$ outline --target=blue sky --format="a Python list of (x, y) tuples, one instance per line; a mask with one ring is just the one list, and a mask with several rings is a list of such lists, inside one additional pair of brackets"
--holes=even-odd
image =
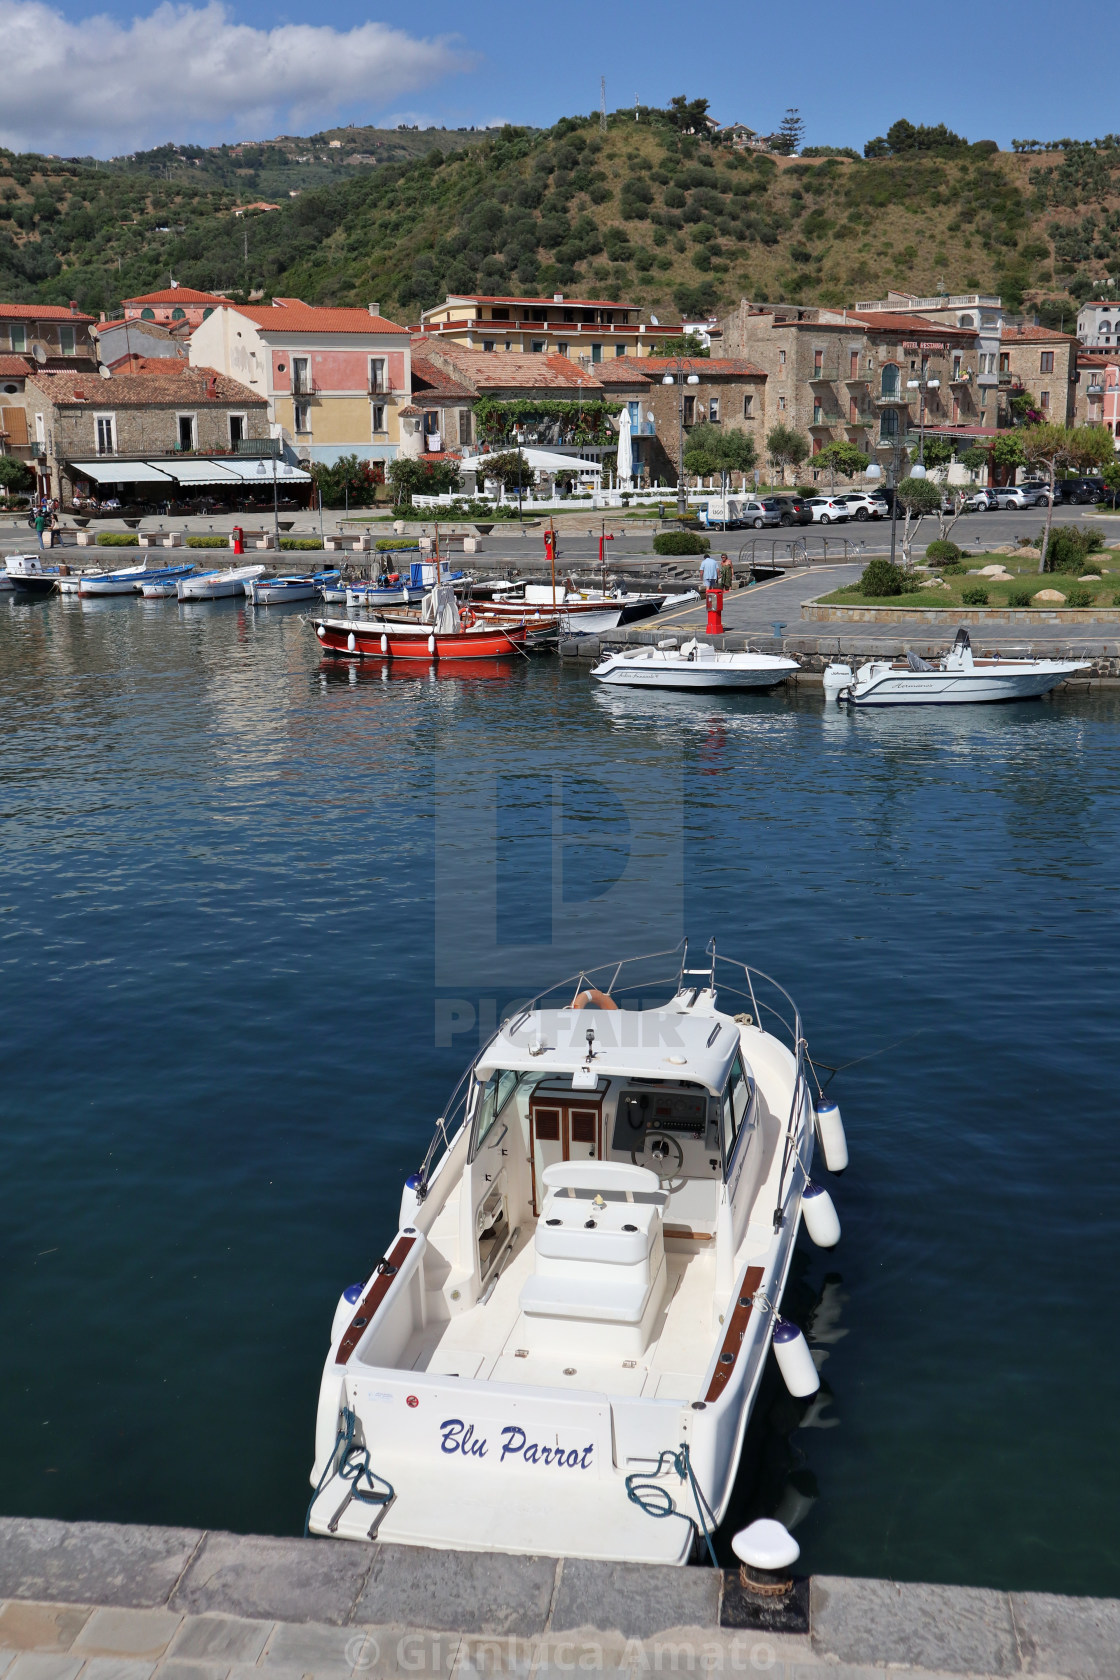
[(714, 0), (695, 12), (657, 0), (625, 6), (569, 0), (548, 7), (522, 0), (429, 0), (421, 7), (372, 10), (348, 0), (316, 12), (253, 0), (82, 4), (80, 0), (0, 0), (0, 44), (4, 61), (34, 65), (36, 74), (8, 83), (0, 110), (0, 141), (12, 147), (107, 155), (168, 139), (212, 142), (311, 131), (345, 121), (481, 125), (504, 120), (545, 126), (563, 115), (597, 108), (600, 74), (606, 74), (609, 109), (632, 103), (665, 104), (673, 94), (706, 95), (718, 120), (742, 120), (763, 131), (777, 126), (788, 104), (801, 108), (808, 143), (861, 145), (903, 114), (915, 122), (943, 122), (972, 139), (1090, 137), (1120, 126), (1108, 95), (1109, 79), (1075, 67), (1075, 52), (1055, 40), (1053, 9), (1033, 0), (998, 0), (981, 12), (963, 0), (946, 0), (936, 13), (869, 0), (858, 10), (810, 0), (790, 8)]

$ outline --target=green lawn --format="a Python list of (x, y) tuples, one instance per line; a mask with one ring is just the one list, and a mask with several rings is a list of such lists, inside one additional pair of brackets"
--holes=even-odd
[[(987, 590), (989, 607), (1008, 607), (1008, 597), (1013, 591), (1029, 588), (1033, 594), (1041, 590), (1055, 589), (1067, 595), (1072, 587), (1089, 591), (1094, 606), (1120, 606), (1120, 551), (1108, 551), (1100, 556), (1091, 556), (1086, 563), (1085, 571), (1100, 570), (1100, 581), (1080, 583), (1073, 575), (1056, 573), (1038, 574), (1037, 559), (987, 554), (968, 557), (970, 572), (990, 564), (1003, 563), (1012, 577), (1012, 581), (1002, 582), (966, 573), (943, 578), (948, 588), (922, 588), (898, 596), (866, 597), (852, 585), (819, 597), (820, 603), (853, 606), (913, 607), (922, 606), (948, 608), (963, 607), (962, 590), (980, 588)], [(941, 573), (918, 573), (921, 578)], [(1048, 603), (1056, 608), (1061, 603)]]

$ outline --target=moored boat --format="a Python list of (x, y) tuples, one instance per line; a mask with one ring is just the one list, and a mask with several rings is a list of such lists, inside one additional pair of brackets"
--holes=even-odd
[(596, 634), (649, 618), (659, 613), (669, 597), (663, 593), (640, 594), (631, 592), (582, 591), (559, 586), (554, 591), (551, 586), (526, 585), (523, 597), (496, 594), (489, 600), (472, 601), (472, 606), (478, 615), (491, 616), (514, 613), (524, 617), (529, 624), (546, 625), (580, 634)]
[(59, 579), (59, 567), (44, 567), (38, 556), (34, 554), (10, 555), (5, 560), (5, 574), (16, 592), (41, 596), (56, 592)]
[(770, 688), (784, 681), (800, 668), (796, 659), (747, 651), (736, 652), (718, 649), (693, 638), (678, 648), (666, 642), (656, 647), (617, 649), (608, 652), (590, 674), (592, 678), (612, 686), (620, 686), (702, 691)]
[(177, 579), (192, 573), (193, 565), (186, 564), (175, 567), (163, 567), (153, 568), (146, 562), (139, 565), (108, 572), (86, 572), (80, 578), (77, 592), (82, 596), (103, 596), (141, 593), (143, 584), (148, 579), (157, 580), (169, 575)]
[(866, 663), (853, 674), (850, 666), (835, 662), (826, 669), (824, 677), (826, 693), (834, 694), (838, 701), (858, 707), (898, 705), (950, 705), (1039, 698), (1076, 673), (1090, 668), (1089, 661), (987, 657), (974, 657), (968, 630), (961, 627), (950, 650), (935, 665), (911, 651), (903, 661), (877, 660)]
[(245, 587), (246, 596), (257, 605), (283, 604), (318, 599), (325, 584), (334, 585), (341, 574), (336, 570), (303, 575), (271, 577), (264, 575), (249, 580)]
[(369, 1279), (345, 1290), (337, 1305), (319, 1394), (309, 1532), (433, 1547), (681, 1565), (712, 1549), (710, 1534), (728, 1511), (746, 1427), (772, 1340), (786, 1384), (801, 1398), (820, 1385), (802, 1332), (778, 1316), (801, 1217), (823, 1247), (840, 1237), (832, 1201), (808, 1180), (816, 1131), (835, 1171), (847, 1163), (838, 1111), (813, 1110), (805, 1038), (796, 1006), (780, 986), (743, 964), (716, 957), (713, 941), (702, 968), (688, 969), (686, 947), (585, 972), (517, 1010), (481, 1050), (453, 1093), (422, 1166), (404, 1184), (398, 1228)]
[(177, 593), (179, 601), (194, 601), (218, 599), (233, 596), (243, 596), (246, 592), (246, 584), (266, 572), (266, 566), (258, 564), (200, 573), (178, 580)]
[(514, 619), (481, 619), (469, 608), (460, 607), (450, 583), (436, 585), (419, 611), (382, 612), (361, 619), (320, 617), (311, 621), (323, 650), (348, 657), (437, 661), (504, 658), (522, 650), (527, 636), (524, 624)]

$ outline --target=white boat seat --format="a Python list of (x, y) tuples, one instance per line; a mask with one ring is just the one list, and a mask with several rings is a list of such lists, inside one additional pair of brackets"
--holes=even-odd
[(620, 1163), (557, 1163), (543, 1175), (549, 1187), (534, 1236), (535, 1271), (520, 1289), (520, 1310), (529, 1315), (640, 1324), (655, 1285), (661, 1287), (665, 1267), (661, 1193), (640, 1201), (622, 1199), (617, 1188), (611, 1201), (600, 1195), (572, 1195), (567, 1179), (574, 1169), (579, 1176), (608, 1165), (618, 1167), (621, 1180), (657, 1182), (655, 1174)]
[(547, 1191), (563, 1191), (620, 1192), (627, 1195), (662, 1193), (658, 1175), (649, 1169), (626, 1162), (597, 1160), (599, 1161), (568, 1161), (556, 1162), (546, 1168), (542, 1176)]
[(523, 1286), (520, 1297), (521, 1310), (528, 1315), (558, 1317), (632, 1324), (638, 1324), (643, 1317), (651, 1286), (650, 1281), (622, 1278), (606, 1286), (598, 1277), (585, 1280), (535, 1275)]

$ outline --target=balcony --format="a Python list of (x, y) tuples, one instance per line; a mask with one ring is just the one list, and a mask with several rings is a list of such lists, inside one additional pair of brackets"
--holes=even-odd
[(318, 383), (312, 374), (292, 378), (291, 395), (295, 397), (311, 396), (318, 391)]
[(1087, 386), (1086, 395), (1091, 399), (1100, 399), (1104, 393), (1104, 387), (1098, 384)]
[(904, 392), (899, 391), (873, 393), (871, 399), (876, 408), (890, 406), (904, 407), (908, 406), (908, 399)]

